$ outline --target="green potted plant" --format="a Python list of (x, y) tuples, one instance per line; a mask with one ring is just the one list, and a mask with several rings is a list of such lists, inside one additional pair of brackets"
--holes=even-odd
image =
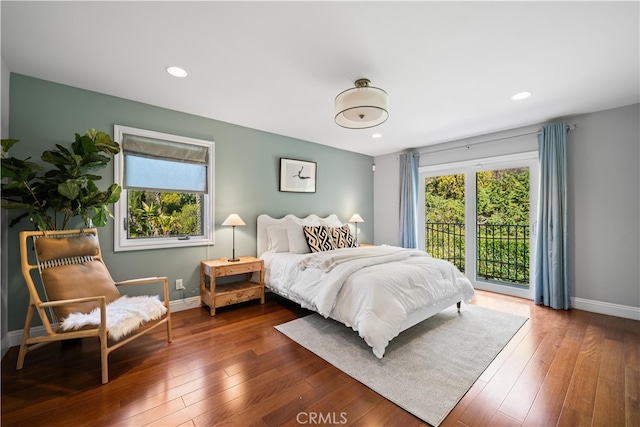
[(108, 134), (90, 128), (84, 135), (75, 134), (75, 140), (68, 149), (56, 143), (56, 149), (43, 151), (41, 161), (53, 166), (47, 169), (27, 158), (19, 159), (8, 156), (9, 149), (19, 141), (12, 139), (2, 140), (1, 176), (3, 180), (1, 187), (1, 199), (2, 207), (8, 209), (22, 209), (26, 211), (11, 221), (10, 226), (14, 226), (24, 218), (28, 218), (38, 230), (62, 230), (67, 228), (74, 217), (80, 216), (87, 227), (100, 227), (105, 225), (109, 216), (113, 217), (107, 205), (117, 202), (120, 196), (121, 187), (113, 182), (105, 191), (100, 190), (94, 182), (103, 178), (90, 172), (106, 166), (114, 155), (121, 151), (119, 146)]

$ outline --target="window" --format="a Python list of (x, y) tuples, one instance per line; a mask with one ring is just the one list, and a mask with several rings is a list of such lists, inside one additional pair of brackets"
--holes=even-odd
[(114, 158), (114, 171), (115, 181), (122, 186), (122, 194), (115, 208), (114, 251), (121, 251), (214, 244), (214, 142), (115, 125), (113, 138), (121, 145), (121, 152)]

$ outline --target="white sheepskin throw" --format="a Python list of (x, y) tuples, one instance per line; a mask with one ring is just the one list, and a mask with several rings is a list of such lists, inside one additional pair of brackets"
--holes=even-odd
[[(108, 332), (108, 336), (113, 339), (117, 340), (125, 336), (138, 328), (142, 323), (161, 318), (167, 310), (157, 295), (155, 296), (139, 296), (129, 297), (125, 295), (106, 305), (106, 319)], [(99, 307), (88, 313), (73, 313), (63, 320), (62, 325), (62, 329), (66, 331), (74, 329), (79, 329), (85, 326), (100, 324), (100, 309)]]

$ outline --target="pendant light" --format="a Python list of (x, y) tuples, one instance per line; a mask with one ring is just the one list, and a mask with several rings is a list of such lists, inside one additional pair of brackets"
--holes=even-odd
[(346, 90), (340, 93), (335, 99), (335, 123), (342, 127), (352, 129), (363, 129), (373, 127), (384, 123), (388, 117), (388, 94), (383, 90), (379, 88), (369, 86), (370, 80), (363, 78), (355, 81), (355, 87)]

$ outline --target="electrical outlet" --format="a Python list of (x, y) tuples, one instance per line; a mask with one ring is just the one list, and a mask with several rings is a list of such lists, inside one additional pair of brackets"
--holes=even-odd
[(175, 284), (176, 291), (177, 290), (181, 290), (185, 289), (184, 285), (183, 284), (183, 279), (176, 279)]

